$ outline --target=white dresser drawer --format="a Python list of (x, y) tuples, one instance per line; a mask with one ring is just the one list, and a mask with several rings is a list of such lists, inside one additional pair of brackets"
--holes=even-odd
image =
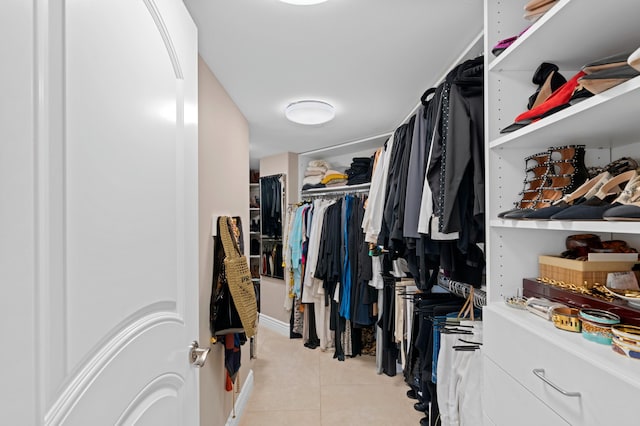
[(519, 383), (512, 378), (489, 358), (484, 356), (484, 376), (485, 390), (483, 394), (483, 399), (485, 414), (485, 426), (569, 426), (567, 422)]
[[(552, 323), (525, 311), (519, 311), (506, 307), (493, 306), (485, 310), (484, 343), (483, 352), (513, 378), (572, 425), (597, 426), (612, 424), (619, 426), (635, 426), (640, 424), (632, 409), (640, 398), (640, 362), (628, 359), (616, 354), (608, 347), (587, 341), (578, 334), (562, 331), (555, 328)], [(561, 389), (571, 394), (580, 393), (577, 397), (563, 394), (534, 374), (534, 370), (543, 370), (540, 374)], [(490, 393), (491, 388), (484, 388)]]

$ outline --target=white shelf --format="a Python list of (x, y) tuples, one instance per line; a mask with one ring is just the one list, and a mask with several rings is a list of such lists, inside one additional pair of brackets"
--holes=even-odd
[(251, 188), (255, 187), (259, 187), (260, 184), (258, 183), (251, 183), (249, 184)]
[(256, 259), (258, 259), (262, 256), (258, 255), (250, 255), (249, 258), (254, 259), (258, 258)]
[(581, 334), (564, 331), (556, 328), (552, 322), (542, 319), (527, 311), (511, 308), (500, 302), (495, 302), (484, 308), (491, 310), (504, 318), (520, 325), (535, 334), (540, 340), (540, 344), (544, 345), (545, 340), (551, 348), (561, 342), (562, 348), (576, 357), (580, 358), (605, 370), (618, 380), (625, 381), (635, 386), (640, 382), (640, 361), (623, 357), (613, 351), (610, 345), (603, 345), (586, 340)]
[(585, 144), (588, 148), (611, 147), (620, 146), (636, 142), (640, 139), (640, 78), (636, 77), (624, 83), (518, 130), (492, 140), (489, 145), (491, 149), (502, 148), (544, 148), (555, 145), (564, 145), (574, 143)]
[(260, 210), (259, 206), (258, 208), (251, 208), (248, 210), (253, 211), (260, 211)]
[(636, 222), (614, 221), (567, 221), (551, 220), (547, 221), (537, 220), (515, 220), (495, 219), (490, 221), (491, 228), (504, 228), (542, 230), (571, 231), (589, 232), (610, 233), (640, 234), (640, 223)]
[[(489, 64), (489, 71), (518, 70), (522, 71), (535, 70), (542, 61), (556, 63), (561, 69), (578, 70), (585, 64), (604, 57), (638, 48), (638, 0), (618, 0), (614, 2), (599, 0), (561, 0), (534, 24), (506, 50)], [(512, 2), (514, 7), (521, 9), (522, 2)], [(527, 22), (523, 20), (523, 29)]]

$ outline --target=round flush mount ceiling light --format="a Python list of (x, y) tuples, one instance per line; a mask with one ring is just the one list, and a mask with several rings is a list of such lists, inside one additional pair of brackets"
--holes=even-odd
[(326, 0), (279, 0), (282, 2), (295, 5), (312, 5), (322, 3), (328, 1)]
[(285, 115), (287, 119), (293, 122), (306, 125), (315, 125), (325, 123), (332, 120), (335, 116), (335, 110), (333, 106), (325, 102), (316, 100), (304, 100), (290, 103), (285, 110)]

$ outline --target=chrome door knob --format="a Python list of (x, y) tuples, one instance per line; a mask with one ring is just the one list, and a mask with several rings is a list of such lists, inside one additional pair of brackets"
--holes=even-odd
[(196, 367), (202, 367), (204, 364), (211, 349), (209, 348), (200, 348), (198, 342), (194, 340), (189, 348), (189, 359), (190, 363)]

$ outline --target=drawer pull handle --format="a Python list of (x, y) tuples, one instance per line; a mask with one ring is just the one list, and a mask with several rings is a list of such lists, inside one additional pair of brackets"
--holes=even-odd
[(563, 389), (544, 376), (545, 370), (543, 369), (533, 369), (532, 371), (534, 375), (535, 375), (543, 381), (562, 394), (569, 397), (580, 397), (582, 393), (578, 392), (570, 392)]

